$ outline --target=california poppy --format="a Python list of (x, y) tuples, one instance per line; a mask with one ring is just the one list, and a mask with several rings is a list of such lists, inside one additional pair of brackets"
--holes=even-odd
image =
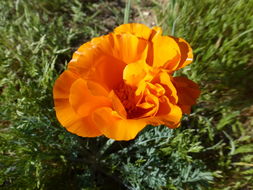
[(162, 30), (158, 27), (150, 28), (142, 24), (124, 24), (116, 28), (111, 34), (95, 38), (81, 46), (74, 54), (66, 69), (56, 81), (54, 87), (53, 92), (56, 114), (59, 121), (68, 131), (83, 137), (94, 137), (102, 135), (117, 140), (129, 140), (134, 138), (147, 124), (158, 125), (165, 125), (170, 128), (174, 128), (178, 127), (183, 113), (190, 113), (190, 108), (195, 103), (200, 91), (197, 84), (184, 77), (173, 77), (173, 72), (187, 65), (192, 62), (193, 58), (192, 50), (189, 44), (183, 39), (170, 36), (162, 36)]

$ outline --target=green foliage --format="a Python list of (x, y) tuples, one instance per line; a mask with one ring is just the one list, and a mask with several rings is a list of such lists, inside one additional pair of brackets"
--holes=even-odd
[(200, 152), (203, 148), (200, 144), (196, 130), (191, 129), (187, 129), (182, 132), (178, 130), (172, 130), (165, 127), (166, 126), (155, 127), (149, 126), (133, 142), (129, 143), (127, 147), (121, 149), (115, 154), (109, 155), (112, 163), (117, 163), (117, 170), (121, 171), (124, 178), (125, 183), (129, 183), (131, 188), (136, 190), (143, 189), (200, 189), (207, 186), (209, 181), (212, 181), (213, 178), (211, 173), (206, 171), (205, 166), (201, 160), (195, 158), (195, 154)]
[(0, 3), (0, 104), (0, 189), (82, 189), (86, 190), (101, 189), (166, 189), (170, 190), (193, 189), (249, 189), (253, 187), (252, 168), (253, 157), (252, 152), (252, 132), (253, 120), (249, 117), (252, 112), (252, 80), (253, 20), (251, 14), (253, 7), (253, 1), (220, 0), (192, 1), (175, 0), (171, 1), (137, 1), (134, 7), (143, 3), (156, 12), (157, 20), (167, 34), (172, 33), (189, 41), (194, 50), (195, 61), (177, 75), (186, 75), (201, 84), (202, 95), (192, 114), (184, 117), (181, 128), (172, 130), (163, 126), (146, 128), (136, 139), (128, 142), (115, 142), (104, 137), (94, 138), (81, 138), (68, 132), (57, 123), (53, 109), (52, 88), (55, 80), (65, 67), (75, 49), (81, 44), (96, 36), (106, 33), (123, 22), (124, 3), (117, 1), (69, 1), (65, 0), (17, 1), (7, 0)]

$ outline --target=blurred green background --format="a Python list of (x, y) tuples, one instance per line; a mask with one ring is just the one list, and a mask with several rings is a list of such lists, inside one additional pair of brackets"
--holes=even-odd
[(195, 58), (194, 62), (176, 74), (187, 76), (201, 85), (202, 93), (197, 104), (190, 115), (184, 116), (181, 127), (173, 131), (162, 126), (156, 127), (150, 126), (143, 130), (135, 140), (124, 142), (115, 142), (104, 137), (94, 138), (82, 138), (67, 132), (56, 120), (53, 108), (52, 89), (55, 80), (64, 69), (72, 54), (80, 45), (94, 37), (110, 32), (117, 26), (123, 23), (125, 2), (120, 0), (111, 1), (93, 0), (1, 0), (0, 5), (0, 127), (0, 189), (14, 190), (18, 189), (75, 190), (144, 190), (148, 189), (179, 190), (191, 190), (204, 189), (245, 190), (253, 189), (253, 11), (253, 0), (132, 0), (129, 22), (139, 22), (151, 26), (157, 25), (162, 27), (165, 34), (185, 38), (193, 47)]

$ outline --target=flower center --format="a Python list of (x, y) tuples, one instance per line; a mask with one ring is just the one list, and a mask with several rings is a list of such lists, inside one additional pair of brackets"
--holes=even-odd
[(159, 98), (160, 97), (164, 95), (165, 94), (165, 90), (162, 85), (161, 85), (157, 83), (153, 84), (151, 83), (147, 83), (146, 92), (146, 94), (152, 94)]
[(115, 89), (114, 90), (115, 94), (117, 95), (124, 107), (127, 113), (127, 118), (134, 118), (133, 113), (137, 110), (135, 100), (136, 98), (135, 93), (135, 89), (128, 85), (123, 82)]
[(115, 94), (117, 95), (125, 109), (127, 116), (128, 119), (134, 118), (145, 117), (151, 116), (157, 113), (159, 106), (159, 102), (161, 98), (165, 95), (165, 90), (162, 85), (158, 84), (159, 83), (154, 84), (147, 82), (144, 88), (141, 93), (143, 95), (136, 96), (136, 92), (137, 88), (131, 87), (123, 82), (115, 89), (114, 90)]

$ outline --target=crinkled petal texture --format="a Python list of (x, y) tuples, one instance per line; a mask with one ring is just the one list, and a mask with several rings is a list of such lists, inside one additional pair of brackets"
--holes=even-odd
[(118, 27), (110, 34), (96, 38), (84, 44), (74, 53), (71, 61), (69, 62), (67, 70), (62, 73), (55, 83), (53, 91), (56, 115), (60, 123), (69, 131), (83, 137), (95, 137), (100, 135), (104, 135), (115, 140), (129, 140), (135, 138), (138, 133), (148, 124), (157, 125), (165, 125), (170, 128), (174, 128), (178, 127), (183, 113), (189, 114), (192, 105), (195, 104), (200, 92), (197, 84), (190, 80), (184, 77), (173, 77), (173, 72), (187, 65), (192, 62), (193, 58), (192, 50), (189, 44), (183, 39), (170, 36), (162, 36), (162, 30), (158, 27), (150, 28), (142, 24), (134, 24), (125, 24)]

